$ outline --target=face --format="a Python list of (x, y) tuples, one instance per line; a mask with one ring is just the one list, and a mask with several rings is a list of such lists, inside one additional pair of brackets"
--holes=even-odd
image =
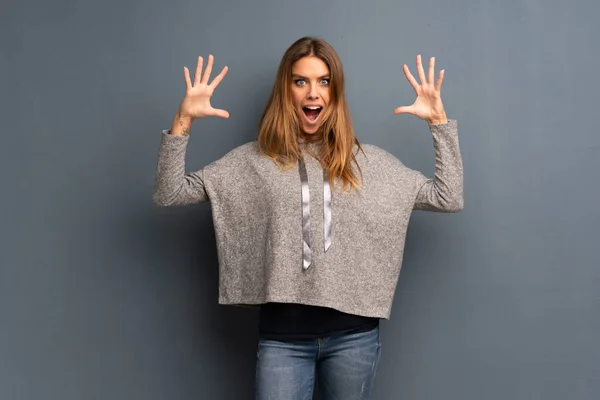
[(322, 121), (321, 120), (329, 103), (330, 97), (330, 84), (329, 69), (325, 63), (319, 58), (312, 56), (307, 56), (297, 61), (292, 68), (292, 85), (291, 89), (293, 105), (299, 116), (303, 131), (307, 134), (312, 134), (316, 133)]

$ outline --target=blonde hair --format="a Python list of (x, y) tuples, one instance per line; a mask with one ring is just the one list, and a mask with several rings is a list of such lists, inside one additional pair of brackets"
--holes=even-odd
[(292, 70), (294, 63), (304, 57), (309, 56), (317, 57), (326, 64), (330, 72), (330, 101), (324, 115), (318, 133), (309, 137), (305, 136), (307, 141), (312, 141), (315, 136), (321, 143), (320, 162), (329, 172), (329, 179), (332, 186), (336, 177), (342, 180), (344, 190), (350, 185), (350, 191), (360, 188), (360, 183), (350, 163), (354, 162), (361, 173), (353, 150), (355, 145), (361, 150), (360, 144), (355, 136), (348, 106), (346, 101), (343, 68), (339, 57), (331, 45), (321, 39), (310, 37), (304, 37), (293, 43), (283, 55), (276, 75), (276, 79), (268, 101), (259, 123), (258, 145), (261, 152), (285, 168), (294, 166), (301, 154), (299, 138), (302, 134), (299, 118), (291, 100)]

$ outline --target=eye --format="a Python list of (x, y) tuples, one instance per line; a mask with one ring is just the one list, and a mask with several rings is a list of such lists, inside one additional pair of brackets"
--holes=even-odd
[(297, 79), (293, 81), (295, 82), (294, 83), (298, 86), (302, 86), (306, 83), (304, 79)]
[(322, 79), (321, 82), (322, 85), (327, 86), (330, 84), (330, 79), (326, 78), (324, 79)]

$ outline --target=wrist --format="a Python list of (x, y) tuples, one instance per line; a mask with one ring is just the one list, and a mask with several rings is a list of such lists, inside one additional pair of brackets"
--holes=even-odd
[(185, 114), (182, 113), (178, 110), (175, 116), (175, 120), (177, 121), (181, 121), (185, 124), (190, 126), (194, 119), (194, 118), (189, 115)]
[(194, 119), (190, 116), (182, 114), (178, 111), (175, 116), (172, 127), (171, 134), (177, 136), (188, 136), (192, 123)]
[(438, 116), (431, 118), (427, 119), (428, 124), (433, 125), (444, 124), (448, 123), (448, 120), (445, 114), (442, 116)]

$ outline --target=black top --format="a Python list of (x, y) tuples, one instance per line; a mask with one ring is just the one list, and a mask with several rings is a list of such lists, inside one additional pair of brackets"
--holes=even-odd
[(260, 312), (259, 331), (262, 338), (284, 341), (301, 340), (308, 340), (328, 336), (368, 331), (375, 328), (379, 323), (379, 318), (364, 317), (345, 313), (330, 308), (287, 303), (268, 303), (261, 306)]

